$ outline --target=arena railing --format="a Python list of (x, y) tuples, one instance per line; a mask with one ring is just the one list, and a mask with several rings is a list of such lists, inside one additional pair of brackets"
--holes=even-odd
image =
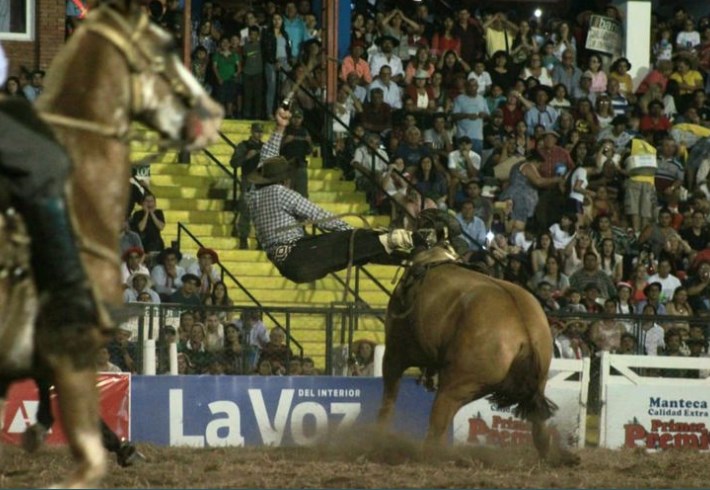
[[(239, 180), (236, 169), (230, 169), (225, 165), (211, 152), (207, 149), (203, 149), (202, 152), (206, 156), (222, 170), (231, 180), (232, 187), (231, 192), (231, 205), (233, 213), (237, 208), (237, 204), (239, 184)], [(233, 149), (235, 147), (231, 140), (222, 133), (220, 131), (220, 134)]]
[[(262, 303), (250, 292), (246, 286), (240, 281), (225, 267), (221, 263), (217, 263), (220, 269), (220, 273), (222, 278), (225, 276), (229, 277), (237, 286), (253, 303), (256, 307), (262, 311), (266, 310), (265, 309)], [(200, 247), (204, 247), (203, 243), (181, 222), (178, 222), (177, 249), (180, 251), (182, 235), (184, 233), (194, 242)], [(292, 338), (289, 330), (287, 330), (287, 338), (296, 345), (300, 352), (303, 352), (303, 347), (296, 339)], [(273, 317), (270, 313), (266, 312), (266, 314), (276, 327), (284, 328), (277, 319)]]

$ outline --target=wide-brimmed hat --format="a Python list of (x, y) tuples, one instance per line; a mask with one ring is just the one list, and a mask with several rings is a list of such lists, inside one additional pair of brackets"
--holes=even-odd
[(257, 184), (269, 184), (279, 182), (287, 179), (291, 177), (293, 169), (292, 164), (284, 157), (279, 156), (266, 159), (260, 167), (248, 175), (247, 179), (250, 183)]
[(197, 253), (197, 257), (199, 258), (205, 255), (207, 255), (211, 256), (212, 260), (215, 264), (219, 262), (219, 257), (216, 251), (213, 249), (205, 247), (201, 247), (198, 251)]
[(179, 263), (181, 261), (183, 256), (180, 251), (172, 247), (168, 247), (161, 251), (158, 255), (156, 259), (156, 263), (163, 265), (165, 260), (168, 255), (175, 255)]
[(147, 289), (152, 287), (152, 281), (149, 272), (139, 270), (132, 273), (128, 278), (125, 283), (132, 287), (133, 287), (133, 282), (136, 277), (146, 277), (146, 284), (145, 288)]
[(194, 274), (190, 273), (185, 273), (181, 278), (182, 283), (184, 284), (189, 281), (193, 281), (196, 282), (197, 287), (201, 287), (201, 281), (200, 277)]
[(145, 255), (145, 251), (140, 247), (135, 246), (127, 249), (123, 252), (122, 257), (122, 261), (126, 261), (131, 254), (135, 253), (142, 257), (143, 256)]
[(400, 43), (399, 39), (391, 35), (382, 35), (375, 39), (375, 43), (377, 46), (381, 46), (384, 42), (388, 40), (392, 42), (393, 43), (393, 47), (397, 47), (401, 44)]

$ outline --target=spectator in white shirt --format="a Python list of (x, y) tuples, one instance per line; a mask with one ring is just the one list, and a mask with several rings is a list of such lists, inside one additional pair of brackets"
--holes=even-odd
[(463, 136), (458, 139), (458, 150), (452, 151), (448, 157), (448, 168), (450, 176), (449, 195), (449, 206), (453, 207), (454, 203), (454, 199), (460, 185), (461, 184), (477, 179), (481, 168), (481, 157), (472, 150), (472, 140), (467, 136)]
[(672, 269), (671, 260), (666, 257), (660, 257), (658, 264), (658, 269), (656, 274), (650, 276), (647, 280), (649, 284), (656, 282), (660, 283), (662, 287), (660, 301), (665, 304), (671, 300), (677, 287), (681, 286), (681, 282), (680, 279), (671, 273)]
[(394, 109), (402, 109), (402, 89), (394, 82), (392, 77), (393, 71), (389, 66), (386, 65), (381, 67), (378, 77), (368, 86), (368, 99), (372, 91), (377, 88), (382, 90), (385, 103), (389, 104)]
[[(664, 329), (659, 325), (652, 321), (645, 321), (641, 323), (640, 340), (646, 355), (653, 356), (659, 355), (660, 351), (665, 348), (665, 343), (664, 339), (665, 333)], [(657, 310), (654, 305), (648, 304), (642, 309), (642, 314), (651, 316), (656, 315)]]
[(478, 60), (474, 63), (473, 70), (469, 74), (467, 78), (469, 80), (473, 79), (477, 80), (478, 84), (478, 95), (485, 96), (487, 90), (492, 84), (492, 80), (490, 75), (485, 69), (485, 65), (483, 60)]
[(390, 66), (392, 73), (392, 78), (398, 83), (404, 79), (404, 70), (401, 58), (393, 53), (393, 48), (399, 45), (399, 40), (392, 36), (386, 35), (377, 38), (375, 42), (380, 48), (380, 52), (372, 55), (370, 61), (370, 72), (373, 74), (380, 73), (380, 69), (385, 65)]

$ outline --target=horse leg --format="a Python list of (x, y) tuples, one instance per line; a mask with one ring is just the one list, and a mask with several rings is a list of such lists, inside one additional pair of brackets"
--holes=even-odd
[(477, 398), (477, 394), (481, 389), (480, 385), (472, 381), (467, 381), (458, 374), (458, 380), (446, 372), (439, 372), (439, 388), (432, 407), (429, 426), (425, 442), (426, 446), (433, 448), (442, 446), (446, 443), (445, 439), (450, 425), (455, 414), (464, 404)]
[(55, 380), (55, 385), (58, 391), (61, 417), (70, 448), (75, 459), (78, 463), (78, 467), (63, 485), (67, 488), (83, 488), (95, 486), (99, 482), (106, 470), (106, 455), (103, 447), (99, 428), (98, 395), (96, 389), (96, 373), (93, 367), (85, 366), (78, 368), (69, 356), (62, 356), (54, 366)]
[(561, 446), (561, 442), (551, 431), (546, 422), (547, 417), (541, 414), (541, 412), (546, 413), (547, 409), (540, 404), (546, 403), (543, 387), (536, 399), (541, 401), (536, 404), (539, 409), (535, 409), (527, 416), (527, 420), (532, 423), (532, 431), (533, 441), (540, 458), (555, 466), (570, 465), (577, 465), (580, 461), (580, 457)]
[(47, 436), (49, 430), (52, 426), (54, 422), (52, 411), (50, 393), (51, 384), (44, 378), (40, 377), (35, 379), (38, 388), (39, 396), (39, 403), (36, 418), (37, 422), (26, 429), (23, 435), (22, 442), (23, 448), (28, 452), (32, 453), (36, 451), (40, 448)]
[(383, 361), (383, 395), (381, 405), (378, 416), (378, 424), (382, 427), (389, 426), (393, 413), (399, 389), (401, 377), (404, 372), (405, 368), (397, 356), (392, 354), (393, 349), (386, 349)]

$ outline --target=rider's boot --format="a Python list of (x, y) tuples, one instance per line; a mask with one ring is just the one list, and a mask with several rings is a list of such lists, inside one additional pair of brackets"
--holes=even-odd
[(71, 326), (81, 328), (99, 324), (99, 313), (96, 301), (80, 259), (71, 222), (64, 198), (59, 196), (38, 198), (22, 204), (22, 211), (31, 240), (31, 262), (40, 300), (40, 306), (44, 319), (50, 327), (60, 327)]
[(403, 229), (394, 229), (389, 232), (382, 235), (378, 238), (389, 255), (395, 251), (408, 253), (418, 247), (429, 248), (435, 244), (436, 240), (436, 235), (432, 229), (422, 229), (414, 232)]

